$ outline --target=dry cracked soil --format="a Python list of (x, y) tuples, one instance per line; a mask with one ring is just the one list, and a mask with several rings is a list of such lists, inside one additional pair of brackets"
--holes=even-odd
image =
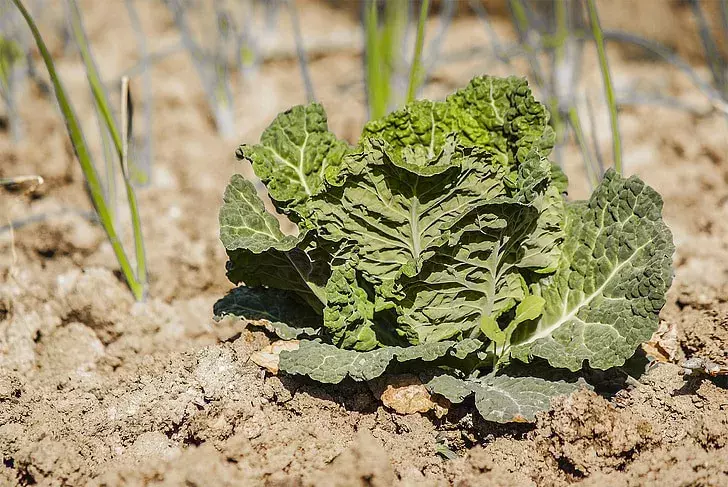
[[(249, 357), (271, 341), (263, 331), (236, 320), (212, 321), (212, 305), (231, 288), (224, 275), (225, 253), (218, 240), (217, 213), (226, 181), (233, 172), (245, 172), (232, 156), (237, 143), (254, 141), (276, 113), (305, 99), (290, 35), (279, 35), (254, 80), (240, 80), (235, 112), (240, 126), (233, 141), (220, 138), (212, 127), (194, 69), (182, 52), (154, 65), (155, 107), (153, 184), (139, 191), (151, 276), (149, 300), (135, 304), (120, 277), (113, 255), (100, 227), (92, 221), (81, 175), (57, 113), (42, 91), (30, 85), (22, 94), (25, 137), (18, 145), (0, 131), (0, 177), (40, 173), (46, 180), (40, 188), (0, 189), (0, 485), (191, 486), (259, 485), (274, 486), (507, 485), (728, 486), (728, 390), (722, 378), (684, 377), (679, 361), (698, 356), (728, 366), (728, 128), (722, 116), (651, 106), (624, 107), (621, 118), (627, 172), (639, 175), (664, 195), (666, 217), (676, 241), (675, 281), (660, 319), (677, 330), (678, 348), (674, 362), (653, 364), (644, 375), (608, 397), (584, 391), (559, 399), (532, 424), (501, 425), (480, 421), (467, 401), (442, 419), (431, 415), (398, 415), (381, 405), (367, 384), (350, 382), (325, 387), (300, 378), (266, 374)], [(328, 109), (332, 129), (353, 140), (366, 115), (359, 50), (361, 39), (354, 12), (307, 0), (300, 8), (316, 95)], [(455, 59), (435, 69), (424, 95), (439, 98), (479, 73), (508, 74), (513, 70), (476, 56), (462, 56), (466, 45), (487, 45), (488, 39), (476, 18), (459, 14), (443, 42), (442, 59)], [(123, 3), (86, 0), (81, 5), (102, 72), (117, 73), (138, 59), (133, 42), (117, 42), (130, 36), (129, 25), (113, 20), (124, 16)], [(618, 88), (639, 84), (662, 89), (687, 103), (705, 103), (688, 80), (664, 64), (615, 49), (611, 63)], [(49, 33), (61, 72), (88, 127), (94, 124), (80, 63)], [(176, 43), (175, 28), (161, 3), (140, 3), (140, 13), (152, 50)], [(571, 197), (584, 198), (588, 193), (578, 151), (571, 144), (564, 152), (564, 164), (572, 182)], [(597, 97), (601, 90), (598, 63), (586, 56), (584, 82)], [(609, 148), (608, 117), (600, 111), (594, 137)], [(617, 26), (647, 30), (614, 10), (603, 15)], [(679, 21), (671, 23), (675, 37), (691, 35)], [(496, 17), (495, 27), (508, 36), (508, 22)], [(673, 15), (684, 15), (683, 7), (672, 5)], [(120, 210), (119, 223), (128, 225), (128, 216)], [(443, 446), (457, 455), (445, 459)]]

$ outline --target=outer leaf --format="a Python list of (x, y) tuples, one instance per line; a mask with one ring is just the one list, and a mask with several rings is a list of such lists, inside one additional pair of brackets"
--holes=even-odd
[(473, 353), (482, 348), (483, 344), (480, 340), (468, 338), (458, 342), (455, 346), (451, 352), (451, 355), (459, 359), (465, 359), (469, 354)]
[(281, 352), (279, 366), (282, 371), (293, 374), (306, 375), (319, 382), (328, 383), (339, 383), (348, 376), (359, 381), (370, 380), (383, 374), (394, 355), (394, 348), (383, 348), (367, 352), (360, 352), (342, 349), (332, 345), (311, 341), (300, 341), (299, 350)]
[(328, 253), (315, 247), (312, 237), (305, 232), (297, 237), (283, 234), (278, 221), (274, 216), (267, 212), (252, 183), (239, 175), (234, 175), (225, 192), (223, 205), (220, 211), (221, 239), (227, 250), (230, 259), (227, 265), (228, 277), (235, 284), (245, 281), (248, 286), (267, 286), (296, 292), (315, 308), (320, 310), (325, 299), (320, 289), (328, 277)]
[(520, 327), (514, 339), (513, 355), (523, 361), (534, 355), (547, 359), (552, 366), (578, 370), (586, 359), (591, 367), (603, 369), (623, 364), (634, 352), (638, 345), (648, 339), (657, 328), (659, 311), (665, 303), (665, 294), (672, 281), (671, 259), (674, 249), (671, 233), (661, 218), (662, 200), (658, 194), (636, 177), (624, 179), (610, 169), (588, 202), (569, 205), (567, 229), (559, 269), (541, 293), (546, 301), (544, 313), (536, 328)]
[(553, 381), (535, 377), (513, 377), (506, 375), (490, 376), (482, 379), (470, 380), (459, 379), (448, 375), (442, 375), (434, 378), (427, 384), (428, 389), (432, 392), (442, 395), (452, 402), (459, 403), (475, 392), (475, 406), (485, 420), (502, 423), (515, 421), (519, 422), (534, 421), (536, 413), (549, 409), (551, 401), (557, 396), (569, 394), (587, 385), (582, 381), (573, 382)]
[(240, 286), (232, 290), (224, 297), (215, 303), (213, 309), (214, 315), (218, 318), (230, 315), (253, 321), (264, 320), (268, 322), (264, 326), (283, 339), (293, 339), (303, 335), (308, 336), (316, 335), (320, 326), (321, 317), (308, 306), (294, 293), (275, 289), (255, 288)]
[(238, 158), (251, 161), (256, 174), (266, 185), (271, 196), (282, 210), (287, 213), (319, 191), (323, 185), (324, 175), (328, 170), (335, 172), (348, 148), (346, 143), (337, 139), (328, 129), (325, 111), (319, 103), (313, 103), (305, 106), (297, 106), (279, 115), (262, 134), (260, 145), (241, 145), (236, 153)]
[[(451, 354), (456, 357), (461, 354), (462, 350), (457, 348), (457, 342), (442, 342), (406, 347), (386, 347), (364, 352), (342, 349), (332, 345), (311, 341), (302, 340), (298, 350), (282, 352), (280, 356), (280, 369), (288, 373), (306, 375), (317, 381), (327, 383), (339, 383), (348, 376), (357, 381), (364, 381), (373, 379), (382, 375), (395, 357), (398, 362), (405, 362), (413, 360), (433, 361)], [(468, 346), (475, 345), (471, 341)]]
[(293, 236), (288, 236), (282, 233), (278, 220), (266, 210), (263, 202), (259, 197), (253, 184), (240, 175), (232, 175), (230, 182), (225, 191), (224, 202), (219, 214), (220, 226), (220, 239), (227, 250), (245, 249), (255, 253), (259, 253), (271, 249), (286, 251), (295, 247), (299, 239)]
[(243, 249), (228, 251), (227, 276), (230, 281), (236, 284), (243, 282), (250, 287), (265, 286), (272, 288), (293, 291), (318, 312), (321, 313), (326, 299), (324, 287), (330, 273), (329, 268), (329, 255), (326, 251), (316, 248), (310, 239), (310, 235), (306, 235), (299, 245), (288, 251), (283, 251), (271, 248), (261, 253), (256, 253)]

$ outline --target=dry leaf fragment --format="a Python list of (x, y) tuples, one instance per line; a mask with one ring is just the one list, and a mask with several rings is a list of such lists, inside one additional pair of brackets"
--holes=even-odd
[(719, 365), (708, 359), (704, 359), (700, 357), (692, 357), (681, 364), (686, 375), (706, 374), (713, 377), (728, 375), (728, 367)]
[(257, 365), (264, 368), (273, 374), (277, 374), (279, 370), (279, 356), (282, 351), (291, 351), (298, 350), (299, 346), (299, 340), (279, 340), (267, 346), (260, 350), (253, 353), (250, 358)]
[(662, 321), (658, 329), (653, 335), (649, 341), (643, 344), (643, 349), (648, 357), (660, 362), (674, 362), (677, 356), (679, 349), (677, 327), (674, 323), (669, 324), (666, 322)]
[(386, 386), (380, 397), (383, 404), (387, 407), (401, 414), (423, 413), (434, 410), (437, 417), (442, 417), (447, 414), (450, 403), (445, 399), (440, 397), (436, 397), (431, 394), (417, 376), (406, 374), (389, 377)]

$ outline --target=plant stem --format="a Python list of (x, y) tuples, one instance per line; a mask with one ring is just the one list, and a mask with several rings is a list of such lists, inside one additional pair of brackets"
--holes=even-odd
[(593, 35), (597, 49), (600, 67), (603, 79), (606, 99), (609, 110), (612, 135), (612, 139), (614, 166), (616, 172), (620, 174), (623, 172), (622, 159), (621, 139), (619, 129), (617, 107), (615, 93), (607, 58), (604, 37), (594, 0), (587, 0), (590, 22)]
[(728, 95), (724, 90), (726, 85), (726, 77), (725, 64), (722, 60), (718, 48), (712, 35), (710, 29), (699, 0), (690, 0), (692, 10), (697, 22), (702, 43), (708, 64), (715, 84), (718, 89), (722, 91), (724, 95)]
[(105, 200), (103, 191), (78, 119), (57, 73), (50, 53), (47, 48), (37, 27), (21, 0), (13, 0), (29, 27), (45, 64), (52, 82), (57, 100), (65, 121), (68, 133), (85, 178), (93, 204), (99, 217), (100, 222), (106, 233), (126, 281), (132, 293), (137, 300), (141, 300), (144, 295), (144, 286), (136, 279), (130, 263), (117, 234)]
[(129, 77), (122, 78), (121, 95), (121, 119), (122, 149), (121, 168), (126, 190), (128, 203), (131, 215), (137, 270), (136, 274), (137, 280), (142, 285), (142, 299), (145, 299), (147, 294), (147, 278), (146, 258), (140, 217), (138, 209), (138, 204), (130, 176), (128, 160), (129, 148), (129, 142), (131, 138), (133, 123), (133, 106), (131, 94), (129, 87)]
[(382, 54), (378, 34), (378, 16), (376, 0), (369, 0), (366, 4), (364, 17), (366, 38), (366, 71), (367, 93), (369, 112), (369, 119), (375, 119), (380, 118), (386, 114), (387, 104), (383, 90), (381, 73), (382, 65)]
[(89, 84), (91, 88), (92, 94), (99, 110), (108, 128), (118, 155), (121, 157), (122, 145), (121, 136), (109, 102), (109, 98), (100, 76), (94, 59), (89, 47), (87, 37), (85, 33), (77, 4), (75, 0), (67, 0), (68, 4), (72, 31), (84, 64)]
[(569, 120), (574, 131), (574, 134), (583, 156), (589, 184), (592, 191), (598, 184), (599, 178), (595, 169), (593, 160), (589, 151), (588, 145), (584, 136), (580, 120), (576, 107), (572, 105), (568, 112)]
[(422, 81), (422, 53), (424, 42), (424, 31), (429, 9), (429, 0), (422, 0), (418, 22), (414, 54), (410, 71), (408, 88), (406, 102), (410, 102), (414, 100), (418, 89)]
[(408, 0), (386, 0), (384, 7), (384, 14), (383, 25), (378, 42), (380, 54), (380, 71), (379, 75), (380, 89), (386, 110), (392, 109), (394, 88), (401, 79), (400, 68), (403, 64), (403, 55), (409, 16), (409, 10), (410, 6)]
[[(104, 155), (107, 199), (112, 219), (115, 219), (117, 198), (116, 189), (116, 182), (114, 170), (114, 157), (121, 157), (121, 140), (117, 128), (117, 124), (110, 103), (109, 96), (103, 83), (91, 50), (78, 6), (75, 0), (67, 0), (68, 13), (70, 24), (70, 31), (83, 61), (89, 85), (92, 93), (97, 116), (99, 120), (99, 131)], [(110, 148), (113, 143), (114, 149)]]
[(544, 78), (536, 51), (532, 45), (529, 36), (531, 27), (529, 18), (524, 5), (521, 0), (509, 0), (509, 4), (517, 31), (528, 60), (534, 80), (537, 86), (545, 86)]
[[(154, 158), (153, 135), (153, 100), (152, 73), (151, 67), (149, 62), (150, 54), (148, 49), (142, 24), (137, 11), (134, 5), (134, 0), (125, 0), (125, 4), (130, 21), (136, 37), (137, 47), (143, 67), (142, 76), (144, 104), (144, 113), (145, 123), (143, 139), (143, 154), (141, 164), (142, 168), (139, 174), (132, 174), (132, 179), (139, 185), (143, 185), (148, 184), (151, 180), (152, 166)], [(135, 165), (139, 167), (139, 155), (141, 151), (134, 151), (137, 157), (133, 158)]]
[[(551, 71), (551, 95), (548, 102), (550, 108), (552, 124), (556, 135), (556, 153), (560, 155), (561, 142), (563, 141), (564, 131), (561, 113), (561, 86), (563, 67), (565, 59), (565, 45), (569, 35), (567, 23), (567, 10), (565, 4), (566, 0), (554, 0), (554, 14), (556, 22), (556, 32), (554, 40), (553, 65)], [(561, 157), (558, 157), (558, 163), (562, 165)]]

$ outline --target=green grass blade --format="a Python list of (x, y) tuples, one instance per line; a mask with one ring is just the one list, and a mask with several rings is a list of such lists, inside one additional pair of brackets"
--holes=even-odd
[(382, 67), (383, 63), (382, 54), (378, 32), (379, 31), (377, 5), (376, 0), (368, 0), (365, 7), (364, 19), (366, 38), (366, 73), (367, 95), (370, 119), (375, 119), (383, 117), (387, 111), (387, 103), (385, 90), (383, 86), (382, 75)]
[(134, 32), (138, 51), (144, 65), (142, 76), (144, 107), (143, 107), (145, 123), (142, 139), (142, 146), (140, 150), (132, 150), (135, 156), (131, 158), (134, 166), (132, 170), (132, 181), (139, 186), (147, 185), (151, 181), (152, 165), (154, 159), (153, 128), (153, 99), (152, 70), (149, 62), (150, 54), (147, 45), (144, 30), (133, 0), (124, 0), (129, 19)]
[(78, 6), (75, 0), (67, 0), (71, 27), (71, 32), (79, 49), (81, 57), (84, 63), (88, 80), (97, 108), (100, 112), (108, 128), (118, 155), (121, 159), (122, 144), (121, 137), (118, 129), (118, 125), (112, 111), (109, 97), (107, 93), (90, 49), (89, 43), (87, 38)]
[(522, 47), (524, 48), (534, 81), (537, 86), (546, 86), (544, 81), (545, 77), (538, 58), (538, 53), (531, 44), (529, 38), (529, 33), (531, 29), (530, 21), (525, 7), (521, 0), (509, 0), (508, 4), (512, 13), (513, 21), (520, 38)]
[(603, 158), (598, 139), (598, 131), (596, 123), (596, 117), (589, 96), (585, 96), (585, 103), (589, 124), (593, 150), (595, 155), (596, 165), (600, 179), (604, 174), (605, 170)]
[(5, 103), (7, 110), (7, 117), (13, 142), (19, 142), (22, 137), (22, 121), (19, 113), (17, 100), (19, 85), (26, 73), (20, 66), (24, 57), (24, 53), (20, 44), (9, 38), (4, 37), (0, 33), (0, 97)]
[(558, 94), (562, 91), (557, 85), (561, 81), (559, 75), (563, 69), (562, 67), (566, 61), (566, 45), (569, 35), (567, 17), (567, 11), (566, 0), (555, 0), (554, 5), (554, 14), (556, 22), (556, 32), (554, 37), (553, 66), (551, 73), (552, 82), (551, 93), (548, 102), (551, 114), (551, 123), (555, 131), (557, 143), (559, 149), (564, 136), (564, 125), (562, 120), (561, 105)]
[(711, 33), (710, 27), (706, 18), (699, 0), (691, 0), (690, 4), (699, 29), (699, 33), (707, 61), (715, 84), (721, 91), (725, 88), (726, 76), (725, 63), (722, 58), (715, 41)]
[(571, 106), (568, 112), (569, 121), (572, 127), (577, 142), (584, 159), (584, 164), (586, 169), (588, 181), (592, 190), (598, 185), (599, 179), (589, 148), (584, 135), (579, 115), (575, 106)]
[(56, 70), (51, 56), (36, 25), (21, 0), (13, 0), (30, 29), (47, 69), (54, 88), (55, 95), (64, 118), (68, 133), (87, 183), (92, 202), (99, 217), (100, 222), (106, 233), (130, 290), (136, 299), (143, 299), (143, 287), (137, 280), (116, 231), (107, 206), (97, 172), (92, 162), (91, 156), (77, 117), (70, 102)]
[(121, 156), (121, 141), (111, 106), (109, 97), (102, 80), (90, 47), (79, 8), (75, 0), (67, 0), (68, 14), (70, 25), (70, 30), (84, 65), (88, 81), (94, 100), (94, 107), (99, 120), (100, 139), (102, 143), (106, 182), (105, 187), (111, 218), (115, 221), (117, 197), (115, 174), (114, 170), (115, 158)]
[(605, 41), (594, 0), (587, 0), (588, 12), (593, 35), (597, 49), (601, 73), (602, 73), (606, 99), (609, 111), (612, 136), (612, 141), (614, 165), (615, 170), (620, 174), (623, 173), (621, 140), (619, 128), (616, 98), (613, 83), (606, 53)]
[(379, 80), (380, 78), (382, 96), (387, 110), (391, 109), (394, 101), (394, 92), (395, 80), (398, 80), (399, 69), (403, 64), (402, 47), (405, 43), (409, 17), (409, 0), (386, 0), (385, 5), (383, 26), (379, 43), (379, 48), (381, 52), (380, 71)]
[(406, 101), (410, 102), (414, 100), (418, 89), (422, 83), (423, 79), (422, 54), (424, 42), (424, 35), (425, 25), (429, 10), (429, 0), (422, 0), (418, 22), (414, 54), (410, 71), (407, 95)]
[(140, 217), (139, 213), (138, 204), (129, 170), (128, 158), (129, 152), (129, 143), (131, 138), (133, 123), (133, 104), (131, 94), (129, 87), (129, 78), (122, 78), (121, 99), (121, 123), (122, 145), (122, 157), (121, 161), (122, 171), (132, 223), (137, 269), (136, 275), (138, 281), (142, 288), (142, 299), (146, 298), (148, 277), (147, 276), (146, 257)]

